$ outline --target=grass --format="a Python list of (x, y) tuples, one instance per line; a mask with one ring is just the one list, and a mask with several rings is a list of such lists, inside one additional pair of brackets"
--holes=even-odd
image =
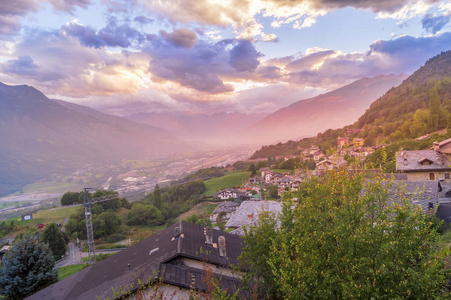
[(188, 211), (184, 213), (177, 218), (180, 220), (184, 220), (192, 215), (196, 214), (196, 215), (200, 216), (204, 216), (206, 217), (212, 214), (215, 208), (217, 207), (218, 203), (212, 203), (204, 202), (197, 205)]
[(10, 207), (19, 206), (25, 203), (27, 202), (17, 202), (19, 201), (14, 202), (10, 201), (2, 202), (0, 200), (0, 209), (6, 208)]
[(451, 230), (447, 230), (444, 234), (439, 237), (439, 243), (442, 244), (440, 245), (447, 244), (451, 243)]
[(246, 181), (248, 180), (250, 173), (251, 172), (239, 172), (237, 173), (232, 173), (234, 174), (225, 173), (228, 174), (222, 177), (216, 178), (215, 178), (205, 181), (206, 187), (207, 187), (206, 192), (202, 195), (209, 196), (213, 196), (215, 192), (216, 192), (221, 189), (240, 186)]
[(81, 184), (73, 183), (69, 183), (53, 181), (48, 181), (50, 182), (39, 182), (27, 185), (26, 186), (22, 188), (22, 193), (44, 192), (49, 193), (64, 193), (68, 191), (80, 191), (85, 187)]
[(75, 265), (71, 265), (62, 267), (57, 269), (59, 281), (78, 272), (89, 266), (88, 264), (79, 264)]
[(33, 219), (24, 221), (21, 221), (21, 217), (14, 218), (15, 224), (22, 227), (36, 227), (40, 223), (47, 225), (53, 222), (57, 223), (58, 222), (62, 223), (65, 218), (75, 214), (79, 206), (74, 206), (76, 207), (72, 207), (54, 208), (50, 209), (33, 213)]

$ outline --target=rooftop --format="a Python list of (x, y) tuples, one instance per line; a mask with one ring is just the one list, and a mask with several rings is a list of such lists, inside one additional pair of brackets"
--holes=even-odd
[[(206, 244), (203, 226), (181, 221), (124, 250), (75, 274), (56, 283), (38, 292), (26, 299), (96, 299), (96, 297), (113, 299), (120, 298), (120, 295), (113, 295), (113, 288), (117, 291), (131, 286), (138, 287), (138, 282), (145, 283), (160, 279), (165, 283), (190, 289), (190, 280), (186, 280), (190, 276), (203, 277), (201, 269), (193, 269), (186, 266), (174, 264), (177, 259), (185, 257), (200, 261), (204, 261), (218, 266), (229, 267), (233, 264), (239, 263), (237, 259), (244, 245), (241, 239), (236, 235), (212, 229), (213, 243), (218, 244), (218, 236), (224, 236), (226, 240), (226, 249), (227, 257), (221, 257), (217, 248)], [(223, 275), (220, 280), (220, 288), (226, 288), (233, 293), (240, 284), (239, 278), (229, 277)], [(196, 288), (203, 289), (202, 280), (200, 279), (196, 281)], [(176, 239), (174, 230), (178, 226), (180, 230), (180, 236)]]
[[(405, 172), (420, 171), (451, 171), (451, 163), (444, 155), (437, 151), (431, 150), (415, 150), (413, 151), (401, 151), (397, 153), (396, 158), (396, 166), (397, 170)], [(424, 162), (431, 162), (429, 164)]]
[(249, 224), (249, 220), (248, 215), (253, 214), (253, 220), (257, 219), (260, 212), (264, 210), (267, 211), (272, 211), (278, 213), (282, 212), (282, 203), (274, 201), (243, 201), (239, 208), (234, 212), (229, 220), (225, 226), (231, 228), (238, 228), (243, 226)]

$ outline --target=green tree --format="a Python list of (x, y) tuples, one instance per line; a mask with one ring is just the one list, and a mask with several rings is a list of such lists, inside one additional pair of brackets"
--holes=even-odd
[(279, 198), (278, 191), (278, 187), (273, 185), (269, 185), (268, 187), (269, 197), (273, 199), (277, 199)]
[(251, 172), (250, 176), (253, 177), (256, 175), (256, 170), (257, 172), (255, 164), (252, 163), (249, 167), (248, 170), (249, 171)]
[[(284, 299), (362, 299), (405, 298), (428, 299), (440, 297), (447, 281), (444, 275), (443, 264), (436, 249), (437, 234), (431, 223), (418, 206), (411, 204), (412, 200), (398, 190), (396, 201), (390, 196), (391, 183), (380, 178), (365, 181), (362, 173), (349, 176), (346, 169), (327, 172), (323, 178), (311, 178), (304, 183), (297, 195), (299, 202), (294, 209), (287, 209), (291, 204), (285, 206), (280, 219), (280, 227), (275, 235), (270, 229), (253, 237), (254, 243), (247, 248), (248, 255), (246, 263), (250, 265), (257, 264), (262, 256), (267, 255), (273, 278), (269, 278), (266, 282), (275, 282), (278, 296)], [(253, 274), (256, 281), (261, 280), (261, 276)]]
[(71, 192), (69, 191), (64, 194), (61, 199), (61, 205), (63, 206), (75, 204), (81, 203), (80, 201), (79, 203), (80, 195), (84, 194), (81, 192)]
[(58, 276), (57, 272), (54, 268), (55, 263), (50, 250), (47, 244), (41, 242), (41, 236), (37, 233), (26, 233), (23, 238), (15, 242), (3, 259), (0, 271), (0, 283), (2, 294), (8, 298), (15, 299), (21, 299), (57, 281)]
[(103, 236), (108, 236), (117, 233), (121, 233), (120, 229), (121, 221), (117, 214), (113, 212), (104, 212), (94, 218), (93, 223), (94, 235), (97, 239)]
[(161, 209), (161, 194), (160, 189), (158, 184), (156, 184), (153, 194), (154, 198), (154, 205), (159, 209)]
[(431, 91), (430, 93), (429, 104), (429, 125), (432, 130), (437, 131), (443, 124), (444, 114), (442, 110), (441, 105), (438, 94), (437, 90), (434, 86)]
[(52, 223), (47, 226), (42, 235), (42, 238), (43, 242), (48, 244), (51, 251), (52, 251), (53, 257), (55, 260), (59, 260), (65, 254), (66, 250), (66, 244), (62, 233), (59, 229), (55, 223)]
[(239, 257), (240, 264), (235, 268), (239, 271), (248, 270), (242, 273), (242, 286), (251, 291), (257, 293), (258, 299), (278, 299), (278, 291), (276, 279), (273, 275), (271, 266), (269, 263), (271, 257), (272, 247), (273, 243), (277, 240), (277, 218), (273, 213), (266, 211), (261, 211), (255, 225), (256, 226), (244, 227), (244, 235), (243, 240), (245, 245)]
[(160, 210), (158, 210), (155, 206), (142, 204), (141, 203), (137, 203), (133, 205), (133, 206), (128, 216), (128, 220), (127, 225), (142, 225), (155, 226), (160, 225), (164, 223), (164, 218)]

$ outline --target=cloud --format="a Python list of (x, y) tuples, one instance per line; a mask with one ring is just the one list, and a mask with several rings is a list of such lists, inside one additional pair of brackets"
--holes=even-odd
[(177, 46), (189, 48), (192, 48), (197, 42), (197, 36), (195, 32), (191, 30), (184, 28), (180, 28), (182, 29), (177, 29), (175, 30), (171, 33), (167, 33), (166, 31), (162, 30), (161, 29), (160, 34), (166, 38), (166, 39), (172, 43)]
[(142, 15), (135, 17), (133, 20), (138, 23), (142, 25), (145, 25), (150, 24), (154, 22), (154, 20), (149, 18)]
[(246, 40), (240, 40), (237, 45), (232, 48), (230, 52), (230, 57), (229, 62), (231, 66), (240, 72), (254, 72), (259, 64), (258, 57), (262, 56), (256, 50), (250, 41)]
[(18, 59), (8, 60), (4, 63), (5, 64), (0, 65), (0, 70), (3, 72), (8, 73), (12, 73), (24, 76), (32, 76), (36, 75), (39, 68), (39, 66), (34, 63), (32, 58), (29, 56), (25, 55), (23, 56), (19, 56)]
[[(168, 36), (166, 32), (160, 32), (160, 35), (148, 35), (149, 46), (144, 50), (153, 58), (148, 65), (154, 81), (162, 82), (169, 81), (182, 87), (193, 89), (190, 94), (197, 92), (204, 93), (208, 95), (231, 92), (233, 91), (232, 85), (224, 83), (225, 79), (233, 81), (237, 78), (243, 78), (242, 72), (254, 72), (259, 64), (259, 58), (261, 55), (256, 51), (254, 46), (250, 41), (244, 40), (225, 39), (213, 44), (201, 40), (191, 48), (179, 46), (180, 42), (174, 44), (174, 40), (180, 41), (179, 35)], [(198, 95), (198, 100), (207, 96)], [(182, 37), (181, 41), (186, 41)]]
[(435, 34), (439, 31), (450, 21), (451, 15), (434, 16), (429, 14), (427, 15), (426, 15), (422, 21), (422, 27), (428, 32)]
[(84, 97), (91, 95), (133, 94), (139, 89), (141, 84), (145, 84), (145, 78), (149, 76), (147, 72), (147, 65), (150, 57), (144, 53), (112, 52), (104, 48), (99, 49), (83, 46), (77, 38), (59, 31), (49, 31), (29, 30), (22, 41), (15, 45), (12, 55), (19, 58), (0, 62), (0, 68), (5, 74), (9, 74), (13, 80), (21, 84), (25, 83), (33, 85), (50, 95), (64, 95), (68, 97)]
[(431, 6), (440, 1), (438, 0), (363, 0), (359, 1), (351, 0), (300, 0), (296, 1), (288, 0), (231, 0), (227, 1), (205, 0), (192, 1), (188, 0), (172, 1), (147, 0), (142, 3), (148, 8), (150, 12), (159, 14), (174, 24), (184, 24), (197, 23), (203, 25), (219, 26), (225, 28), (231, 25), (238, 38), (248, 39), (261, 37), (265, 41), (275, 41), (275, 36), (264, 33), (263, 26), (259, 21), (261, 16), (273, 18), (272, 27), (277, 28), (284, 24), (292, 24), (293, 28), (299, 29), (311, 27), (319, 16), (323, 16), (332, 11), (348, 7), (356, 9), (369, 10), (377, 14), (379, 18), (390, 18), (402, 21), (425, 15)]
[(90, 0), (49, 0), (50, 4), (51, 3), (55, 10), (59, 11), (63, 11), (68, 13), (72, 13), (79, 7), (85, 9), (93, 2)]
[(73, 21), (63, 26), (62, 29), (65, 33), (78, 38), (83, 45), (96, 48), (99, 48), (107, 46), (112, 47), (121, 47), (126, 48), (131, 47), (134, 43), (139, 44), (145, 40), (144, 35), (137, 30), (131, 27), (126, 23), (119, 25), (116, 17), (110, 17), (106, 26), (97, 32), (94, 28), (80, 24), (76, 21)]
[(12, 34), (13, 35), (18, 32), (21, 28), (21, 18), (31, 12), (38, 10), (40, 0), (17, 0), (15, 1), (0, 1), (0, 38), (10, 39)]

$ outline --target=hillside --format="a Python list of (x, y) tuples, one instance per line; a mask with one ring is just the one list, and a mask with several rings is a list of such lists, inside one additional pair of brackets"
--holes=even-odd
[[(382, 97), (373, 103), (370, 107), (358, 120), (353, 127), (366, 129), (362, 136), (374, 141), (376, 137), (385, 138), (390, 142), (407, 138), (415, 138), (432, 132), (438, 130), (447, 126), (447, 117), (451, 110), (451, 50), (436, 56), (427, 61), (424, 66), (419, 69), (409, 77), (398, 87), (389, 91)], [(438, 97), (439, 103), (437, 107), (437, 122), (431, 124), (429, 112), (431, 95), (436, 92)]]
[[(344, 136), (347, 128), (353, 128), (364, 129), (359, 133), (352, 136), (364, 138), (366, 146), (384, 142), (388, 143), (417, 138), (444, 128), (449, 124), (451, 110), (451, 51), (447, 51), (430, 59), (419, 69), (406, 79), (397, 87), (389, 90), (372, 104), (354, 124), (335, 130), (327, 130), (317, 135), (313, 138), (308, 138), (298, 141), (291, 141), (263, 147), (254, 154), (252, 158), (265, 158), (276, 153), (280, 155), (298, 154), (301, 148), (306, 148), (315, 143), (324, 151), (336, 145), (337, 136)], [(438, 99), (433, 108), (433, 112), (431, 116), (430, 98)]]
[(302, 137), (311, 136), (330, 128), (339, 128), (351, 124), (361, 116), (371, 103), (392, 87), (399, 85), (408, 75), (400, 75), (380, 76), (373, 78), (364, 78), (331, 92), (308, 99), (299, 101), (287, 107), (281, 109), (269, 115), (251, 127), (246, 134), (248, 139), (265, 143), (290, 139), (294, 139)]
[(0, 83), (0, 150), (0, 195), (16, 190), (22, 185), (47, 176), (54, 173), (70, 173), (86, 164), (92, 163), (105, 164), (119, 161), (123, 159), (138, 159), (158, 153), (168, 153), (182, 148), (186, 145), (164, 130), (109, 116), (87, 109), (91, 113), (80, 113), (60, 104), (47, 98), (44, 94), (30, 86), (10, 86)]

